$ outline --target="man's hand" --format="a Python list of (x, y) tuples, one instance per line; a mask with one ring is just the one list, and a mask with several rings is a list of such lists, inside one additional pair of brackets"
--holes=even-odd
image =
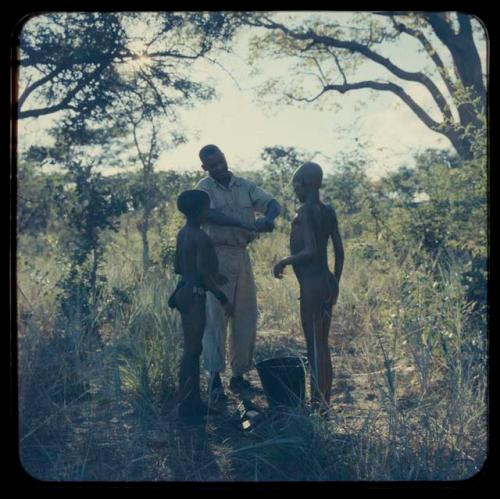
[(256, 225), (253, 223), (241, 222), (241, 228), (251, 232), (256, 232), (257, 230)]
[(283, 259), (274, 266), (273, 273), (276, 278), (281, 279), (283, 276), (283, 272), (286, 265)]
[(255, 230), (258, 232), (271, 232), (273, 231), (275, 227), (274, 222), (266, 217), (258, 218), (255, 222)]
[(224, 275), (220, 273), (218, 273), (213, 276), (213, 278), (214, 282), (218, 285), (224, 285), (228, 282), (228, 278)]

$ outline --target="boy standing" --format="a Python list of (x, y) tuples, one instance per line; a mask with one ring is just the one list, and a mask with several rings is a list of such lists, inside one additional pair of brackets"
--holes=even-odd
[[(273, 272), (276, 278), (282, 278), (284, 268), (291, 264), (300, 286), (300, 309), (302, 326), (306, 340), (308, 360), (311, 370), (311, 395), (313, 406), (327, 409), (329, 405), (332, 380), (332, 368), (328, 340), (332, 308), (338, 297), (340, 280), (343, 268), (344, 254), (342, 242), (339, 232), (336, 214), (334, 208), (321, 202), (319, 196), (319, 190), (322, 180), (322, 168), (315, 163), (307, 162), (295, 171), (293, 178), (293, 188), (301, 204), (292, 225), (290, 240), (291, 255), (276, 263)], [(329, 238), (332, 239), (335, 256), (335, 268), (333, 276), (328, 267), (327, 248)]]
[(175, 272), (181, 275), (181, 280), (167, 302), (171, 308), (177, 308), (181, 314), (184, 342), (184, 346), (179, 375), (179, 415), (182, 420), (191, 423), (201, 423), (210, 409), (200, 400), (200, 357), (202, 350), (202, 339), (206, 321), (205, 306), (207, 290), (211, 292), (221, 304), (227, 315), (232, 315), (232, 306), (217, 286), (227, 282), (227, 278), (218, 272), (218, 259), (209, 236), (200, 228), (200, 224), (205, 220), (210, 204), (209, 196), (204, 192), (199, 190), (189, 190), (181, 193), (177, 201), (177, 207), (186, 217), (186, 223), (179, 232), (177, 238), (174, 268)]

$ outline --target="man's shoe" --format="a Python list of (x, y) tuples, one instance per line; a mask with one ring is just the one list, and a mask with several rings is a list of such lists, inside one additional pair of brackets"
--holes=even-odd
[(255, 390), (254, 386), (247, 380), (242, 376), (238, 376), (234, 377), (234, 376), (230, 379), (230, 383), (229, 385), (231, 390), (233, 391), (254, 390)]

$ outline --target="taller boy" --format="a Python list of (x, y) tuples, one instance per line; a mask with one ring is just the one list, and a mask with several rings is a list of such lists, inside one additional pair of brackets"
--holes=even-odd
[[(285, 267), (291, 264), (300, 286), (300, 306), (301, 320), (307, 346), (308, 359), (311, 370), (311, 396), (313, 405), (319, 408), (327, 409), (329, 405), (332, 380), (332, 367), (328, 340), (332, 309), (337, 300), (344, 259), (344, 251), (334, 207), (321, 203), (319, 192), (323, 174), (321, 167), (317, 163), (307, 162), (297, 169), (293, 177), (293, 188), (301, 204), (292, 225), (290, 240), (291, 255), (278, 262), (274, 268), (274, 276), (281, 279)], [(331, 237), (333, 245), (335, 258), (334, 275), (328, 268), (327, 245)]]
[[(256, 290), (249, 256), (246, 248), (249, 243), (257, 237), (256, 232), (272, 232), (274, 228), (274, 221), (280, 212), (280, 207), (275, 199), (251, 181), (234, 175), (229, 170), (225, 156), (216, 145), (207, 145), (200, 150), (199, 155), (203, 168), (209, 175), (198, 182), (195, 188), (204, 191), (210, 196), (210, 208), (206, 222), (202, 227), (212, 239), (219, 261), (219, 271), (228, 278), (228, 282), (221, 286), (221, 290), (233, 305), (234, 309), (233, 317), (228, 318), (218, 300), (210, 294), (207, 297), (206, 309), (207, 321), (203, 338), (203, 357), (205, 368), (210, 372), (209, 385), (209, 393), (212, 398), (224, 397), (224, 393), (219, 373), (225, 369), (225, 361), (227, 326), (229, 321), (231, 332), (229, 343), (229, 358), (232, 371), (230, 387), (233, 391), (251, 388), (250, 384), (242, 375), (252, 368), (254, 347), (256, 338), (257, 316)], [(237, 227), (239, 221), (248, 224), (248, 230)], [(259, 212), (265, 216), (255, 220), (255, 211)]]

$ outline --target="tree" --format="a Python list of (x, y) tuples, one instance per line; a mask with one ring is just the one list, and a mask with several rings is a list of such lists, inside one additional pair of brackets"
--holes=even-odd
[[(157, 13), (59, 13), (36, 16), (26, 23), (20, 37), (19, 61), (21, 90), (18, 102), (18, 119), (44, 116), (63, 111), (52, 135), (60, 142), (53, 147), (36, 145), (30, 148), (28, 156), (43, 163), (47, 158), (65, 168), (72, 163), (62, 153), (62, 143), (84, 155), (96, 156), (95, 149), (99, 149), (101, 165), (124, 166), (132, 161), (142, 167), (142, 181), (140, 198), (143, 215), (138, 227), (142, 236), (144, 271), (149, 265), (148, 229), (151, 214), (156, 202), (154, 166), (161, 150), (184, 141), (177, 117), (177, 108), (192, 106), (195, 101), (213, 98), (214, 89), (193, 79), (192, 64), (219, 43), (223, 44), (230, 38), (232, 29), (223, 13), (187, 12), (183, 13), (161, 12)], [(125, 154), (132, 149), (136, 154)]]
[(366, 162), (361, 153), (355, 157), (349, 155), (343, 154), (336, 157), (334, 173), (325, 176), (323, 183), (323, 195), (325, 202), (333, 204), (337, 213), (343, 236), (347, 239), (360, 235), (366, 227), (366, 222), (363, 210), (366, 200), (371, 190), (370, 182), (366, 172)]
[(17, 229), (19, 234), (30, 234), (37, 235), (48, 231), (54, 224), (56, 217), (54, 215), (54, 194), (63, 184), (63, 176), (57, 173), (51, 174), (44, 174), (37, 168), (37, 164), (32, 162), (20, 161), (17, 170)]
[(126, 80), (126, 73), (132, 70), (140, 73), (143, 79), (157, 94), (157, 105), (165, 109), (197, 93), (208, 92), (205, 87), (192, 81), (186, 71), (194, 61), (205, 55), (219, 41), (223, 42), (231, 38), (232, 28), (223, 13), (212, 12), (111, 13), (51, 13), (34, 16), (23, 26), (19, 41), (18, 59), (15, 63), (19, 73), (19, 94), (17, 104), (17, 119), (49, 115), (62, 110), (77, 123), (89, 119), (99, 119), (112, 113), (117, 92), (137, 92)]
[[(393, 93), (430, 129), (448, 138), (462, 159), (471, 159), (474, 153), (472, 146), (478, 133), (484, 133), (484, 117), (486, 106), (486, 89), (483, 76), (480, 56), (473, 35), (475, 30), (481, 30), (469, 14), (444, 12), (381, 12), (374, 14), (356, 13), (352, 25), (346, 26), (323, 15), (318, 19), (312, 15), (299, 24), (289, 17), (287, 21), (281, 21), (283, 14), (245, 13), (240, 15), (240, 23), (251, 26), (263, 28), (268, 31), (254, 40), (255, 57), (263, 52), (275, 57), (293, 57), (297, 63), (295, 74), (303, 79), (305, 74), (318, 83), (317, 95), (306, 95), (300, 84), (298, 90), (285, 86), (282, 90), (290, 101), (314, 102), (329, 92), (346, 92), (363, 89)], [(408, 71), (383, 54), (384, 43), (396, 43), (405, 37), (409, 37), (417, 42), (433, 67), (431, 71)], [(418, 85), (430, 95), (441, 118), (437, 120), (404, 89), (400, 82), (407, 82)], [(390, 79), (368, 79), (356, 80), (356, 73), (360, 65), (368, 60), (386, 71)], [(451, 61), (448, 65), (440, 54), (448, 51)]]
[(139, 133), (144, 115), (138, 117), (134, 117), (133, 109), (128, 109), (128, 114), (132, 130), (132, 134), (136, 152), (142, 166), (142, 181), (140, 186), (141, 194), (141, 202), (143, 210), (143, 215), (137, 226), (140, 232), (143, 246), (143, 268), (144, 274), (146, 274), (150, 264), (148, 235), (151, 213), (156, 204), (159, 192), (156, 186), (154, 172), (154, 165), (159, 156), (158, 127), (153, 117), (150, 117), (146, 125), (149, 129), (145, 140), (148, 142), (147, 147), (147, 151), (143, 150)]
[(103, 231), (109, 229), (117, 232), (119, 216), (127, 211), (126, 199), (111, 191), (99, 174), (93, 171), (95, 163), (91, 162), (83, 163), (71, 160), (67, 166), (66, 186), (72, 187), (56, 198), (60, 215), (65, 218), (67, 225), (66, 230), (62, 235), (62, 241), (66, 249), (70, 270), (58, 281), (58, 286), (62, 291), (60, 302), (63, 324), (68, 325), (73, 320), (85, 326), (82, 332), (96, 338), (97, 326), (96, 321), (99, 293), (105, 280), (104, 276), (98, 274), (104, 251), (102, 240)]

